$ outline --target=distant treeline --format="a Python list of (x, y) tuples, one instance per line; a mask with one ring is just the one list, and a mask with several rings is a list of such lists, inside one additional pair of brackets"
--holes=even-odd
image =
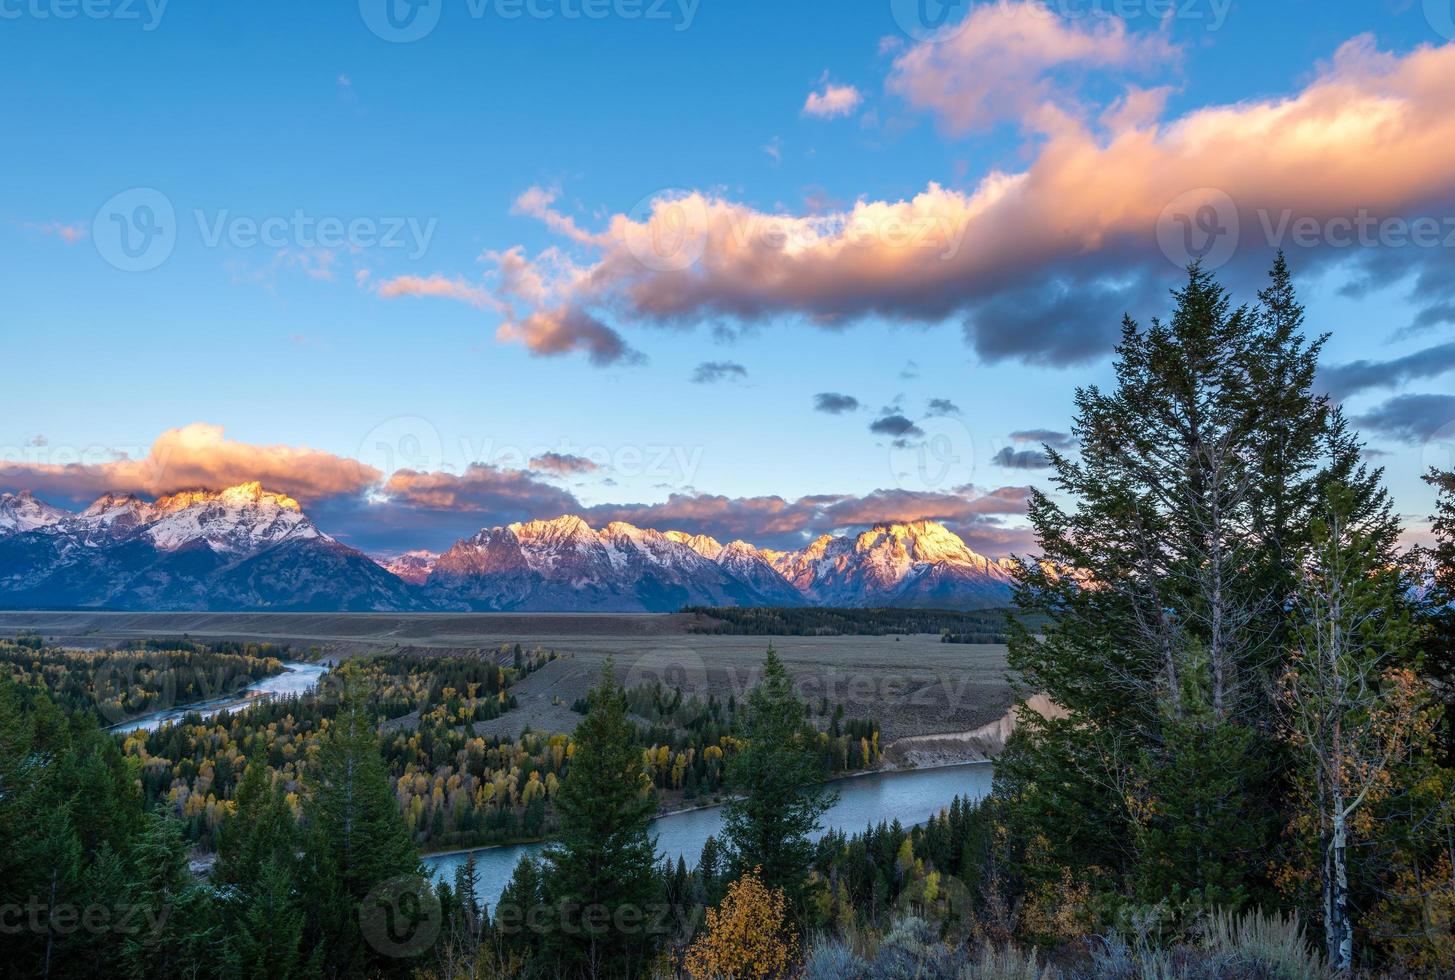
[(26, 633), (13, 640), (0, 639), (0, 675), (7, 675), (19, 684), (44, 687), (66, 711), (93, 710), (109, 725), (160, 709), (225, 696), (284, 670), (281, 658), (287, 650), (269, 643), (229, 643), (205, 644), (186, 641), (135, 641), (119, 649), (81, 650), (45, 646), (38, 636)]
[(945, 642), (982, 643), (1004, 643), (1009, 610), (995, 609), (967, 612), (933, 609), (868, 608), (862, 609), (793, 607), (787, 608), (733, 607), (707, 607), (695, 606), (682, 609), (703, 619), (689, 628), (692, 632), (705, 634), (814, 636), (939, 634)]

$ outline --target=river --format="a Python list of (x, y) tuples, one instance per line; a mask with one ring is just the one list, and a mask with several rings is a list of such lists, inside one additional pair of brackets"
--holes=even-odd
[[(991, 790), (992, 764), (984, 762), (934, 768), (890, 771), (837, 779), (830, 784), (839, 798), (822, 818), (823, 829), (857, 833), (870, 824), (897, 819), (906, 827), (924, 823), (959, 795), (978, 801)], [(327, 665), (287, 661), (284, 672), (264, 679), (226, 697), (162, 710), (112, 727), (112, 731), (152, 730), (194, 712), (205, 719), (265, 698), (302, 694), (312, 689), (327, 670)], [(675, 862), (680, 855), (694, 866), (707, 836), (720, 834), (722, 823), (721, 807), (716, 806), (661, 816), (651, 823), (651, 833), (657, 836), (657, 854)], [(474, 851), (479, 875), (479, 898), (493, 908), (522, 855), (538, 856), (544, 844), (486, 847)], [(423, 862), (435, 878), (452, 878), (455, 868), (465, 863), (467, 851), (427, 856)]]
[[(988, 762), (929, 769), (892, 771), (839, 779), (830, 784), (840, 796), (821, 821), (825, 830), (856, 832), (881, 821), (899, 820), (906, 827), (925, 822), (948, 805), (956, 794), (977, 800), (990, 792), (993, 769)], [(722, 822), (720, 806), (660, 816), (651, 824), (651, 833), (657, 836), (657, 855), (674, 861), (685, 856), (689, 867), (695, 864), (706, 836), (720, 834)], [(493, 909), (521, 856), (539, 854), (544, 844), (488, 847), (474, 851), (479, 877), (478, 897)], [(425, 857), (424, 864), (435, 878), (452, 878), (456, 868), (464, 863), (468, 852), (463, 851)]]
[(321, 677), (328, 669), (328, 665), (297, 662), (284, 662), (284, 672), (257, 681), (238, 692), (220, 698), (164, 709), (108, 728), (112, 732), (153, 731), (165, 724), (179, 719), (188, 714), (195, 713), (206, 719), (228, 710), (232, 710), (262, 699), (303, 694), (315, 687)]

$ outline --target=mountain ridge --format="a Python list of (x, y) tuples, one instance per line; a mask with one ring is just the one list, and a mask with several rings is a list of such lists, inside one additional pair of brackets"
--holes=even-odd
[(795, 552), (763, 548), (739, 539), (724, 543), (709, 535), (645, 528), (617, 520), (597, 529), (577, 514), (482, 528), (439, 554), (418, 550), (389, 558), (369, 556), (334, 539), (315, 526), (297, 501), (251, 482), (218, 490), (186, 490), (148, 501), (131, 494), (106, 493), (77, 514), (49, 506), (28, 493), (0, 493), (0, 606), (43, 605), (160, 609), (608, 612), (674, 611), (685, 606), (877, 606), (981, 608), (1007, 604), (1014, 561), (989, 559), (974, 551), (938, 521), (885, 522), (854, 533), (821, 536)]

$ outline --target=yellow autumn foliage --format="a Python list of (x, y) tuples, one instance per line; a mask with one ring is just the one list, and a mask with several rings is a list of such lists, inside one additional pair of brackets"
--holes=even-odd
[(761, 869), (756, 868), (731, 884), (720, 905), (706, 913), (706, 928), (687, 951), (685, 967), (693, 980), (768, 980), (786, 975), (797, 956), (797, 936), (787, 919), (786, 898), (780, 889), (768, 889), (761, 880)]

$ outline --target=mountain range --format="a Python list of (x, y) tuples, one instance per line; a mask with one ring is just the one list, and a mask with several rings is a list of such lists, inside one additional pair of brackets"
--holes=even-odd
[(319, 531), (296, 501), (251, 482), (219, 491), (187, 491), (147, 501), (133, 495), (107, 494), (78, 514), (50, 506), (27, 492), (0, 495), (0, 606), (147, 610), (410, 611), (673, 611), (687, 605), (985, 608), (1007, 604), (1014, 562), (984, 558), (938, 522), (885, 523), (855, 534), (821, 536), (799, 551), (780, 551), (675, 531), (656, 531), (617, 521), (595, 530), (582, 517), (569, 515), (484, 529), (437, 555), (419, 550), (390, 558), (373, 558)]

